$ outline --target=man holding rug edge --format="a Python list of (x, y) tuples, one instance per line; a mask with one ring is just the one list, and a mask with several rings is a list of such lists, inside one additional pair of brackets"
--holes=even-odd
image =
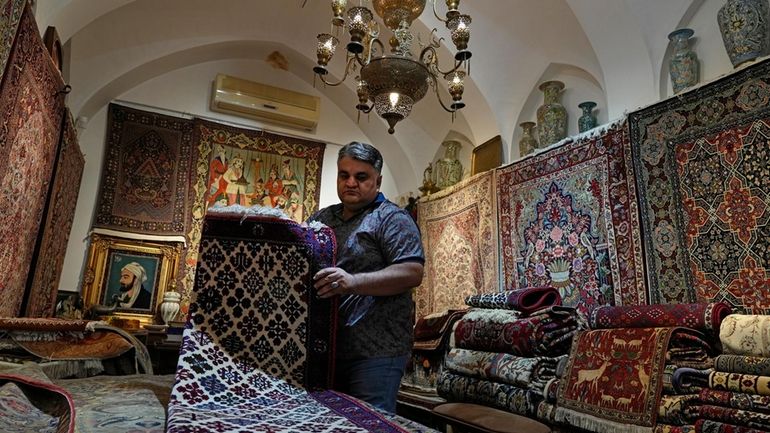
[(371, 145), (352, 141), (338, 152), (337, 192), (341, 202), (318, 211), (309, 220), (322, 222), (334, 230), (337, 241), (337, 267), (324, 268), (314, 276), (316, 289), (320, 298), (342, 295), (339, 313), (340, 324), (337, 341), (337, 371), (344, 374), (338, 374), (335, 388), (365, 401), (380, 409), (395, 413), (397, 393), (404, 370), (411, 353), (413, 341), (414, 311), (411, 289), (422, 283), (424, 256), (418, 228), (407, 212), (388, 200), (379, 192), (383, 160), (379, 151)]

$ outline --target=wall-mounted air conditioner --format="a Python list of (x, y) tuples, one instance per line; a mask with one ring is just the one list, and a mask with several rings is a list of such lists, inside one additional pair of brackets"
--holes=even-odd
[(214, 82), (210, 107), (212, 111), (251, 118), (259, 121), (312, 131), (316, 128), (320, 114), (320, 98), (280, 88), (241, 79), (223, 74), (218, 74)]

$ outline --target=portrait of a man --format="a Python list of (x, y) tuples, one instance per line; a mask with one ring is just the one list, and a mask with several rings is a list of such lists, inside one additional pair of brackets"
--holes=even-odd
[(117, 303), (118, 310), (144, 310), (151, 312), (154, 306), (155, 292), (157, 288), (160, 262), (161, 258), (149, 255), (144, 255), (120, 251), (111, 251), (110, 256), (108, 274), (105, 280), (106, 292), (103, 296), (101, 303), (108, 306)]
[(131, 262), (122, 267), (119, 280), (120, 284), (119, 291), (120, 291), (119, 308), (149, 309), (152, 297), (151, 293), (145, 288), (145, 284), (148, 280), (146, 271), (143, 266), (136, 262)]

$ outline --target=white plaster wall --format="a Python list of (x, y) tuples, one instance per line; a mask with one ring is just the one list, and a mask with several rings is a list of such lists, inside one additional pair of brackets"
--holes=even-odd
[[(320, 201), (322, 207), (338, 202), (336, 191), (336, 156), (342, 145), (353, 140), (371, 142), (338, 107), (316, 91), (303, 80), (288, 72), (275, 69), (264, 62), (253, 60), (231, 60), (204, 63), (170, 72), (146, 82), (117, 98), (128, 103), (143, 104), (135, 108), (182, 116), (184, 114), (212, 118), (246, 127), (263, 129), (280, 134), (287, 134), (327, 143), (322, 171)], [(260, 123), (252, 120), (210, 111), (208, 107), (212, 81), (219, 72), (301, 92), (315, 94), (321, 97), (321, 117), (317, 131), (313, 133)], [(87, 240), (96, 204), (105, 142), (108, 107), (104, 106), (89, 120), (85, 129), (80, 131), (80, 146), (85, 155), (86, 163), (60, 284), (61, 290), (79, 290), (87, 253)], [(395, 198), (398, 194), (387, 160), (383, 170), (382, 192), (388, 197)]]

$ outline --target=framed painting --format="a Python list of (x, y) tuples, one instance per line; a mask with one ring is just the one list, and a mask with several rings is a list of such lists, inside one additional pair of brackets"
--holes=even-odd
[(473, 175), (490, 170), (499, 166), (502, 164), (502, 140), (500, 135), (498, 135), (474, 148), (472, 152), (471, 167), (471, 175)]
[(181, 243), (166, 243), (117, 238), (94, 234), (91, 238), (86, 273), (84, 279), (83, 296), (86, 309), (96, 305), (112, 311), (111, 315), (121, 318), (138, 319), (141, 324), (152, 324), (165, 292), (175, 284), (176, 272), (182, 247)]

